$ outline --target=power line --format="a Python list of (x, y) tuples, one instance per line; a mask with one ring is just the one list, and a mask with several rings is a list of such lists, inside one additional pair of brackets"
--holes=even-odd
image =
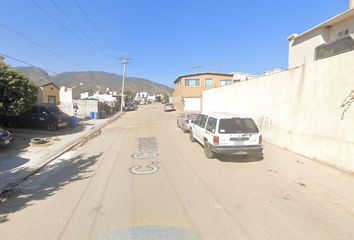
[(90, 69), (84, 66), (69, 59), (49, 49), (43, 46), (28, 38), (13, 30), (0, 23), (0, 27), (1, 26), (14, 33), (20, 36), (36, 45), (56, 55), (68, 61), (84, 68), (90, 70)]
[(88, 20), (96, 30), (106, 42), (113, 50), (117, 52), (117, 50), (115, 50), (115, 49), (107, 40), (101, 33), (98, 29), (90, 19), (80, 6), (77, 2), (76, 0), (74, 0), (74, 1), (79, 8)]
[(99, 50), (98, 50), (92, 46), (76, 35), (57, 20), (41, 7), (35, 2), (32, 0), (31, 0), (34, 4), (44, 12), (55, 21), (61, 26), (69, 32), (78, 39), (94, 50), (99, 52)]
[(53, 71), (39, 67), (37, 66), (26, 62), (15, 58), (4, 54), (2, 53), (0, 53), (0, 55), (5, 57), (8, 58), (12, 59), (16, 61), (21, 62), (30, 66), (38, 68), (44, 71), (54, 73), (54, 74), (64, 76), (70, 78), (74, 80), (78, 80), (76, 79), (61, 73), (57, 73)]
[(60, 7), (56, 4), (55, 4), (53, 0), (50, 1), (56, 6), (56, 7), (74, 26), (83, 34), (94, 44), (100, 49), (103, 51), (105, 51), (97, 44), (86, 34), (68, 17), (61, 8), (58, 8)]

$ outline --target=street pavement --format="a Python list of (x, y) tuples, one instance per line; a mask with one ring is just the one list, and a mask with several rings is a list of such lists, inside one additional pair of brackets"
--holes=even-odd
[[(38, 171), (50, 162), (57, 158), (73, 147), (82, 145), (91, 138), (100, 134), (100, 129), (118, 118), (121, 114), (121, 112), (117, 112), (106, 116), (107, 117), (103, 119), (78, 118), (78, 123), (75, 128), (67, 127), (59, 129), (53, 132), (50, 132), (45, 129), (21, 128), (10, 129), (14, 136), (15, 142), (11, 145), (0, 149), (0, 194), (4, 191), (9, 190), (21, 182), (32, 174)], [(39, 138), (44, 140), (44, 142), (40, 144), (32, 144), (30, 140), (34, 138)]]

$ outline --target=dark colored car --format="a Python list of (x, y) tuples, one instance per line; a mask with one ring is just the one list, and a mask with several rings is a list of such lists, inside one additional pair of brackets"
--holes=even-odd
[(131, 111), (135, 110), (135, 108), (134, 104), (127, 104), (125, 107), (125, 111)]
[(1, 127), (0, 128), (0, 147), (4, 147), (10, 145), (14, 140), (13, 136), (11, 132)]
[(70, 123), (70, 116), (62, 112), (57, 105), (49, 104), (36, 104), (28, 111), (18, 116), (1, 116), (0, 119), (1, 123), (6, 125), (12, 128), (19, 126), (36, 127), (46, 127), (49, 131), (53, 131), (58, 128), (68, 126)]

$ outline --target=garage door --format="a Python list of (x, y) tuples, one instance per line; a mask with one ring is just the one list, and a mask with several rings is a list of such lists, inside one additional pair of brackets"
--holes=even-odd
[(184, 101), (184, 111), (200, 111), (200, 98), (185, 98), (183, 99)]

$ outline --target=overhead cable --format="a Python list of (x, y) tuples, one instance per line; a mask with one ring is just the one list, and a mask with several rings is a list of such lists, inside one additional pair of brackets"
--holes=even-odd
[(88, 16), (83, 10), (77, 2), (76, 0), (74, 0), (74, 1), (79, 8), (88, 20), (100, 35), (112, 49), (116, 52), (118, 51), (116, 50), (115, 49), (102, 34), (90, 19)]
[(55, 21), (65, 29), (78, 39), (94, 50), (99, 52), (99, 50), (95, 48), (86, 42), (71, 31), (68, 29), (62, 24), (57, 20), (41, 7), (35, 2), (32, 0), (31, 0), (34, 4), (44, 12)]
[(49, 49), (43, 46), (28, 38), (13, 30), (0, 23), (0, 27), (1, 26), (14, 33), (22, 37), (36, 45), (56, 55), (68, 61), (84, 68), (90, 70), (90, 69), (84, 66), (69, 59)]
[(60, 75), (70, 78), (74, 80), (78, 80), (76, 79), (71, 77), (61, 73), (62, 74), (58, 73), (57, 73), (53, 71), (39, 67), (34, 65), (18, 59), (12, 57), (4, 54), (2, 53), (0, 53), (0, 55), (5, 57), (8, 58), (12, 59), (16, 61), (21, 62), (30, 66), (35, 67), (44, 71), (53, 73), (57, 75)]
[(55, 4), (53, 0), (51, 0), (51, 1), (55, 6), (69, 21), (83, 34), (94, 44), (100, 49), (103, 51), (105, 51), (97, 44), (86, 34), (68, 17), (60, 7), (56, 4)]

